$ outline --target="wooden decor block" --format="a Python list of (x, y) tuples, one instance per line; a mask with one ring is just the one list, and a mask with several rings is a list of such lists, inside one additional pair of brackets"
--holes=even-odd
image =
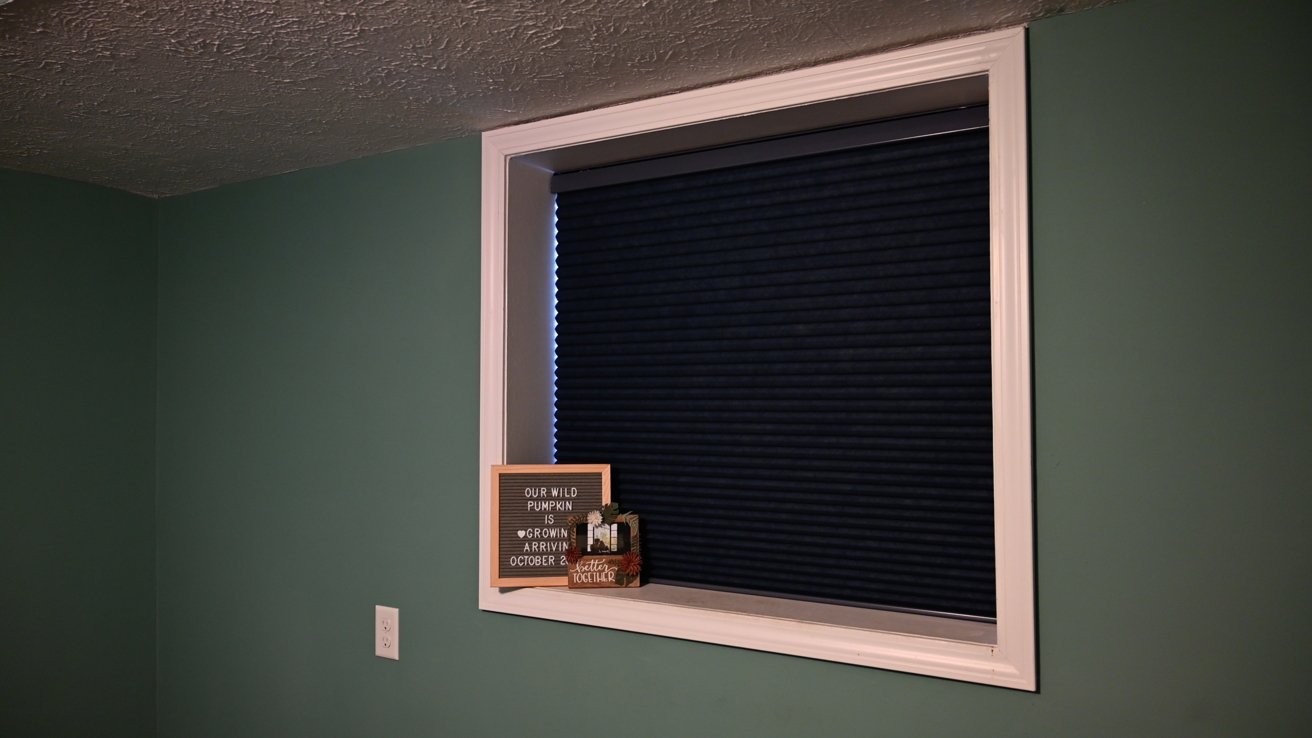
[(569, 520), (569, 546), (566, 551), (568, 586), (574, 588), (640, 587), (642, 564), (638, 515), (630, 513), (620, 514), (616, 503), (610, 503), (585, 515), (572, 516)]

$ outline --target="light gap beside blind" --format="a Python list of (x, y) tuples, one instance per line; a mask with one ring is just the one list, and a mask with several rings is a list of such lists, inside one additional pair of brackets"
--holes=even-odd
[(557, 199), (557, 268), (555, 457), (558, 463), (610, 463), (616, 500), (642, 517), (645, 569), (656, 582), (982, 619), (995, 618), (989, 261), (989, 194), (987, 108), (978, 107), (554, 176)]

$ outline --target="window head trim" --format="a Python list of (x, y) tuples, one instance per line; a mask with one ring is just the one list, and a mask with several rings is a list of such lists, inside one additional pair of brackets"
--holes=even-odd
[(982, 101), (990, 105), (990, 187), (994, 426), (994, 503), (998, 622), (992, 634), (939, 628), (935, 617), (920, 621), (873, 610), (856, 624), (845, 617), (798, 615), (784, 607), (753, 610), (746, 601), (696, 595), (675, 586), (622, 595), (574, 592), (551, 588), (509, 590), (486, 586), (486, 571), (479, 574), (479, 609), (567, 621), (969, 681), (1031, 691), (1037, 688), (1034, 619), (1027, 126), (1024, 32), (1023, 27), (667, 96), (488, 132), (482, 138), (482, 311), (480, 437), (480, 548), (489, 545), (489, 467), (496, 464), (550, 462), (550, 291), (551, 227), (550, 173), (668, 152), (797, 127), (804, 121), (836, 124)]

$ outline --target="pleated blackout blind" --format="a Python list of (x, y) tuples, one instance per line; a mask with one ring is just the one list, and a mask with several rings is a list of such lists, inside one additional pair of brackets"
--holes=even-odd
[(925, 116), (916, 137), (822, 153), (771, 155), (771, 142), (758, 143), (757, 162), (575, 189), (557, 185), (557, 358), (555, 449), (558, 463), (611, 463), (616, 500), (642, 517), (645, 566), (653, 581), (875, 607), (994, 618), (989, 251), (988, 129), (934, 133), (935, 116)]

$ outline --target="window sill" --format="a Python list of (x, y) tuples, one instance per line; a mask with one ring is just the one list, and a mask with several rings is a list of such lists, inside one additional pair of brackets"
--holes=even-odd
[(914, 633), (922, 637), (986, 645), (996, 645), (996, 626), (991, 623), (803, 601), (660, 584), (649, 584), (637, 589), (613, 589), (579, 590), (578, 594), (651, 603), (717, 612), (850, 628), (894, 634)]
[(1021, 689), (1033, 689), (1032, 679), (1012, 663), (998, 643), (998, 630), (993, 624), (688, 588), (653, 583), (637, 589), (571, 590), (564, 588), (480, 589), (480, 609), (786, 654)]

